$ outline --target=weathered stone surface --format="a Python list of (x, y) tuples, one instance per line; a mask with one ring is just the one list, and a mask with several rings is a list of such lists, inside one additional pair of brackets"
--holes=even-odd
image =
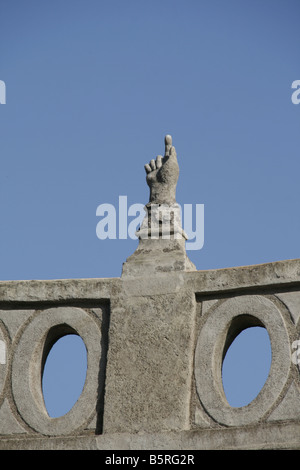
[[(300, 285), (300, 259), (294, 259), (256, 265), (229, 268), (206, 270), (200, 270), (182, 273), (181, 280), (181, 286), (198, 294), (212, 296), (224, 293), (244, 290), (256, 292), (261, 289), (270, 289), (278, 293), (298, 290)], [(27, 305), (48, 303), (75, 302), (94, 300), (110, 300), (115, 290), (122, 284), (123, 280), (119, 278), (104, 278), (102, 279), (79, 279), (16, 281), (0, 281), (0, 303), (3, 308), (17, 309), (22, 303)], [(142, 281), (139, 276), (138, 281), (132, 278), (132, 283), (138, 284)], [(172, 284), (174, 277), (171, 271), (168, 275)], [(145, 281), (145, 288), (148, 283), (150, 276)], [(168, 285), (168, 277), (166, 277), (165, 285)], [(176, 272), (175, 278), (178, 279)]]
[(184, 232), (181, 225), (181, 216), (179, 207), (176, 201), (176, 189), (179, 173), (176, 151), (172, 144), (172, 138), (168, 134), (165, 138), (165, 153), (164, 157), (158, 156), (156, 160), (151, 160), (150, 163), (145, 165), (147, 175), (146, 179), (150, 189), (149, 203), (145, 207), (146, 214), (140, 228), (137, 233), (139, 240), (139, 245), (136, 251), (127, 260), (123, 265), (122, 276), (130, 276), (138, 277), (146, 275), (150, 276), (161, 272), (180, 271), (195, 271), (196, 269), (194, 265), (187, 256), (185, 248), (185, 243), (187, 236)]
[(283, 398), (269, 416), (268, 421), (295, 420), (300, 421), (300, 396), (299, 383), (297, 387), (294, 380), (283, 397)]
[[(175, 429), (189, 429), (189, 407), (191, 391), (194, 332), (195, 302), (193, 294), (187, 291), (172, 294), (156, 295), (154, 288), (153, 295), (128, 297), (124, 291), (111, 303), (110, 337), (106, 383), (106, 394), (104, 416), (104, 433), (125, 432), (129, 427), (133, 432)], [(118, 419), (113, 418), (117, 415)]]
[[(300, 367), (292, 357), (292, 345), (299, 340), (300, 260), (291, 260), (259, 265), (198, 272), (186, 255), (185, 240), (177, 212), (171, 220), (170, 238), (165, 238), (164, 224), (168, 214), (151, 213), (153, 203), (176, 212), (176, 186), (179, 172), (176, 153), (170, 136), (165, 137), (165, 156), (152, 161), (146, 167), (150, 196), (146, 209), (148, 218), (140, 229), (138, 249), (124, 263), (121, 278), (36, 281), (9, 281), (0, 283), (0, 449), (291, 449), (300, 448)], [(238, 408), (230, 407), (225, 397), (221, 375), (222, 362), (227, 349), (236, 336), (245, 328), (256, 325), (266, 327), (270, 338), (272, 351), (272, 362), (269, 375), (260, 393), (249, 405)], [(68, 333), (75, 333), (82, 337), (87, 349), (88, 369), (82, 394), (71, 410), (62, 417), (50, 418), (46, 412), (41, 387), (43, 368), (48, 353), (56, 340)], [(150, 218), (158, 224), (158, 231), (153, 231)]]
[(12, 303), (17, 304), (27, 303), (27, 305), (31, 302), (55, 302), (88, 300), (93, 298), (100, 299), (109, 299), (111, 294), (111, 290), (115, 282), (119, 283), (119, 279), (106, 278), (102, 279), (78, 279), (48, 280), (0, 281), (0, 303), (4, 302), (7, 307)]
[[(286, 321), (274, 302), (264, 296), (250, 295), (243, 296), (241, 295), (225, 300), (203, 318), (203, 322), (197, 342), (195, 357), (195, 367), (196, 389), (201, 403), (208, 414), (218, 423), (229, 426), (249, 425), (258, 422), (271, 409), (281, 395), (293, 368), (291, 357), (288, 331), (289, 325)], [(222, 381), (221, 372), (223, 358), (232, 341), (244, 329), (252, 326), (264, 326), (267, 330), (270, 338), (272, 350), (272, 363), (267, 381), (257, 397), (249, 405), (239, 408), (234, 408), (229, 405), (225, 397)]]
[(174, 271), (195, 271), (195, 266), (189, 259), (186, 254), (185, 247), (185, 238), (180, 240), (158, 240), (152, 239), (139, 241), (139, 245), (137, 249), (126, 261), (123, 265), (122, 277), (132, 277), (134, 278), (146, 276), (154, 276), (161, 273), (168, 273)]
[[(151, 275), (145, 270), (140, 276), (128, 275), (118, 279), (100, 279), (0, 282), (1, 303), (0, 318), (1, 340), (7, 344), (7, 363), (0, 366), (3, 379), (0, 394), (1, 429), (0, 448), (52, 448), (112, 448), (120, 446), (124, 448), (266, 448), (295, 448), (300, 441), (298, 412), (300, 381), (298, 366), (291, 361), (291, 344), (298, 337), (296, 293), (300, 291), (300, 260), (292, 260), (262, 265), (218, 270), (189, 272), (185, 270), (159, 271)], [(250, 405), (232, 410), (225, 401), (220, 388), (220, 368), (228, 330), (232, 339), (239, 329), (247, 326), (250, 320), (265, 325), (271, 340), (273, 360), (269, 377), (262, 391)], [(85, 390), (72, 410), (63, 417), (52, 419), (47, 417), (41, 396), (41, 353), (47, 349), (46, 339), (53, 327), (58, 336), (63, 333), (62, 323), (77, 331), (88, 348), (89, 368)], [(108, 347), (107, 366), (104, 356)], [(95, 437), (101, 431), (103, 436)]]
[(17, 420), (9, 404), (7, 399), (5, 399), (0, 409), (0, 434), (5, 435), (10, 435), (26, 434), (28, 431), (22, 426), (20, 424)]
[(0, 450), (8, 450), (108, 450), (116, 453), (116, 450), (183, 450), (187, 451), (200, 450), (274, 450), (281, 449), (292, 450), (299, 449), (299, 443), (300, 427), (299, 423), (292, 422), (288, 423), (263, 424), (247, 427), (197, 430), (189, 431), (174, 431), (151, 433), (133, 433), (127, 432), (120, 434), (112, 434), (97, 436), (87, 433), (76, 436), (65, 436), (44, 438), (35, 436), (25, 439), (4, 437), (0, 438)]
[(295, 324), (297, 324), (299, 320), (300, 316), (300, 293), (296, 291), (297, 292), (291, 292), (278, 294), (277, 297), (286, 305)]
[(157, 156), (156, 161), (152, 159), (149, 164), (144, 165), (147, 175), (146, 180), (150, 190), (149, 203), (154, 204), (164, 204), (171, 205), (176, 202), (176, 188), (179, 175), (179, 168), (177, 160), (177, 156), (175, 148), (172, 144), (172, 137), (168, 134), (165, 138), (165, 152), (164, 157), (160, 156)]

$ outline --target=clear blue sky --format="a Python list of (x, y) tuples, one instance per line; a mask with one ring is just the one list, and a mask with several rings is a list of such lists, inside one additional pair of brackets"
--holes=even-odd
[(120, 277), (123, 262), (136, 248), (138, 242), (131, 240), (99, 240), (96, 235), (96, 207), (104, 202), (117, 205), (119, 195), (127, 195), (129, 204), (148, 202), (148, 189), (145, 182), (144, 164), (163, 151), (164, 134), (171, 133), (181, 167), (176, 200), (181, 204), (205, 204), (205, 242), (202, 250), (187, 252), (199, 270), (263, 263), (299, 257), (300, 158), (299, 153), (300, 105), (293, 105), (291, 83), (300, 78), (299, 46), (300, 34), (299, 23), (300, 5), (298, 0), (159, 0), (144, 1), (86, 0), (42, 1), (0, 0), (0, 79), (6, 82), (6, 105), (0, 105), (0, 148), (1, 154), (0, 191), (0, 280), (108, 277)]

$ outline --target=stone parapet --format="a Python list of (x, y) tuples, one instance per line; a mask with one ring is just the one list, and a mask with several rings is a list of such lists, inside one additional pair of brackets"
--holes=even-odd
[[(300, 338), (300, 260), (288, 260), (259, 265), (204, 271), (172, 271), (149, 275), (146, 270), (137, 277), (124, 275), (120, 278), (34, 281), (0, 281), (0, 340), (3, 347), (0, 365), (0, 448), (160, 448), (300, 448), (300, 376), (293, 346)], [(240, 331), (254, 325), (264, 326), (269, 334), (272, 350), (272, 364), (266, 383), (256, 398), (248, 406), (233, 408), (227, 403), (222, 386), (221, 367), (225, 352)], [(54, 342), (68, 333), (77, 333), (83, 340), (88, 350), (88, 367), (86, 381), (81, 395), (72, 409), (61, 418), (49, 418), (44, 404), (41, 381), (45, 360)]]

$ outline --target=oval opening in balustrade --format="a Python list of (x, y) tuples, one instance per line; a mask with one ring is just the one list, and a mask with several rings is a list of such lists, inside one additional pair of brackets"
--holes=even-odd
[(85, 345), (81, 337), (76, 334), (68, 334), (56, 340), (49, 351), (45, 350), (45, 356), (42, 377), (42, 389), (45, 406), (50, 418), (56, 418), (66, 414), (75, 404), (82, 392), (86, 378), (87, 368), (87, 353)]
[(224, 392), (228, 402), (231, 407), (239, 407), (246, 406), (255, 399), (263, 387), (267, 379), (270, 370), (272, 353), (270, 339), (267, 330), (261, 326), (253, 326), (245, 329), (238, 334), (229, 346), (225, 353), (222, 366), (222, 379)]

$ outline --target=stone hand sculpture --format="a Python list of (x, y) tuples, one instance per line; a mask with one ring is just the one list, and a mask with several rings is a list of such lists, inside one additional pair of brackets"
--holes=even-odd
[(150, 190), (149, 204), (164, 204), (171, 205), (176, 203), (176, 187), (179, 175), (179, 169), (175, 147), (172, 146), (172, 138), (170, 135), (166, 135), (165, 140), (165, 154), (163, 158), (160, 154), (157, 156), (156, 160), (152, 159), (149, 164), (144, 165), (147, 175), (146, 180)]
[(143, 276), (153, 274), (155, 275), (172, 271), (194, 271), (196, 268), (186, 255), (185, 242), (188, 238), (182, 227), (181, 218), (181, 210), (180, 206), (176, 201), (176, 190), (179, 174), (179, 168), (175, 149), (172, 145), (172, 137), (169, 135), (165, 135), (165, 153), (163, 158), (160, 154), (145, 165), (147, 183), (150, 189), (150, 194), (149, 201), (144, 207), (145, 215), (136, 233), (136, 235), (139, 240), (139, 244), (136, 250), (127, 260), (123, 267), (122, 276)]

